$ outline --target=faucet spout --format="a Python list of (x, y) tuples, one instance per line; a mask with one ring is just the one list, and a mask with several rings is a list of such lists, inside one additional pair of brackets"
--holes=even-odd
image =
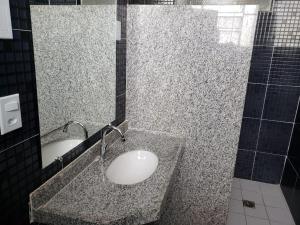
[(100, 154), (103, 159), (106, 152), (106, 146), (107, 148), (106, 140), (106, 136), (108, 131), (110, 130), (114, 130), (121, 136), (121, 140), (124, 142), (126, 141), (125, 137), (123, 133), (119, 128), (114, 126), (110, 124), (104, 128), (103, 134), (101, 142), (101, 150)]
[(88, 132), (85, 126), (81, 123), (77, 121), (69, 121), (69, 122), (65, 124), (63, 128), (63, 132), (67, 133), (65, 132), (67, 132), (70, 125), (74, 124), (78, 125), (82, 128), (84, 132), (85, 138), (86, 140), (88, 137)]

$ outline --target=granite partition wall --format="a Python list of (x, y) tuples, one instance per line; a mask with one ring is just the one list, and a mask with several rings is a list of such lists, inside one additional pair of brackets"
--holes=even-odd
[(38, 98), (39, 110), (40, 128), (41, 136), (54, 129), (59, 127), (71, 120), (78, 120), (84, 124), (95, 125), (99, 129), (115, 119), (115, 114), (116, 106), (115, 102), (116, 96), (116, 42), (115, 38), (116, 30), (116, 5), (106, 5), (94, 6), (31, 6), (31, 10), (34, 50)]
[[(243, 14), (242, 6), (232, 7), (231, 18), (221, 11), (205, 10), (206, 6), (146, 6), (128, 5), (128, 11), (127, 30), (128, 34), (127, 69), (127, 117), (131, 127), (168, 132), (187, 137), (186, 149), (180, 170), (180, 175), (172, 196), (171, 205), (162, 220), (161, 224), (225, 224), (234, 166), (237, 149), (249, 69), (256, 18), (255, 7), (251, 9), (253, 13)], [(238, 27), (225, 27), (229, 19), (234, 19)]]

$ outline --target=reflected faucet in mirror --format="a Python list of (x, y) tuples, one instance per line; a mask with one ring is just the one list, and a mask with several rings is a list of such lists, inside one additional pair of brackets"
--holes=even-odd
[(68, 132), (68, 130), (69, 126), (73, 124), (78, 125), (84, 130), (85, 139), (89, 138), (88, 137), (88, 132), (86, 127), (81, 123), (77, 121), (69, 121), (68, 123), (64, 125), (63, 130), (64, 133)]
[(107, 146), (106, 141), (106, 136), (107, 132), (111, 130), (115, 130), (121, 137), (121, 139), (124, 143), (126, 141), (125, 137), (123, 133), (119, 128), (114, 126), (110, 124), (104, 128), (103, 133), (102, 139), (101, 142), (101, 146), (100, 157), (103, 158), (104, 158), (104, 154), (105, 156)]
[[(49, 132), (42, 136), (42, 164), (43, 168), (44, 168), (53, 162), (58, 159), (61, 163), (63, 168), (63, 160), (62, 156), (81, 143), (88, 138), (88, 131), (86, 127), (83, 123), (73, 120)], [(70, 130), (70, 126), (73, 125), (81, 129), (75, 132)], [(84, 137), (81, 137), (81, 133), (82, 129), (84, 133)], [(57, 131), (63, 131), (64, 135)]]

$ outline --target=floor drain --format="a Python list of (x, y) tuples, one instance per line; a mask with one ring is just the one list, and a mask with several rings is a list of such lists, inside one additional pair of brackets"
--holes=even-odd
[(243, 206), (246, 207), (251, 208), (255, 208), (255, 202), (247, 200), (243, 200)]

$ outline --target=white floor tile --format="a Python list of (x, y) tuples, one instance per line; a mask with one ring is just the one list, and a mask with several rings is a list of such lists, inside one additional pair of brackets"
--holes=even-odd
[(259, 192), (254, 191), (242, 190), (242, 194), (243, 200), (246, 200), (253, 201), (257, 204), (261, 204), (262, 206), (263, 202), (262, 194)]
[(260, 183), (260, 188), (262, 193), (265, 194), (265, 193), (268, 194), (275, 194), (282, 195), (282, 191), (281, 190), (280, 185), (277, 185), (265, 183)]
[(241, 179), (240, 180), (241, 188), (242, 190), (246, 190), (260, 192), (260, 187), (259, 182), (249, 180)]
[(288, 207), (286, 201), (281, 193), (279, 194), (275, 194), (273, 193), (269, 194), (265, 193), (264, 195), (263, 193), (263, 199), (266, 206), (276, 207), (281, 208), (285, 208), (287, 209)]
[(255, 206), (257, 207), (253, 208), (244, 207), (245, 213), (248, 217), (249, 216), (255, 217), (263, 219), (268, 219), (268, 218), (265, 207), (264, 205), (257, 205)]
[(244, 215), (235, 213), (229, 213), (227, 223), (227, 225), (246, 225), (246, 220)]
[(241, 213), (244, 214), (244, 211), (242, 201), (238, 200), (231, 199), (229, 205), (229, 211), (237, 213)]
[[(278, 222), (270, 221), (270, 225), (290, 225), (292, 224), (288, 224), (284, 223), (284, 224), (280, 222)], [(292, 225), (294, 225), (293, 223)]]
[(240, 189), (241, 187), (240, 183), (240, 179), (238, 178), (233, 178), (232, 186), (233, 188), (237, 188)]
[(270, 225), (269, 221), (267, 220), (257, 218), (246, 216), (247, 225)]
[(241, 189), (235, 188), (233, 187), (231, 191), (231, 199), (240, 200), (242, 200), (242, 196)]
[(294, 222), (290, 212), (288, 209), (278, 208), (270, 207), (266, 207), (267, 213), (269, 217), (270, 220), (275, 222), (279, 222), (283, 224), (294, 224)]

